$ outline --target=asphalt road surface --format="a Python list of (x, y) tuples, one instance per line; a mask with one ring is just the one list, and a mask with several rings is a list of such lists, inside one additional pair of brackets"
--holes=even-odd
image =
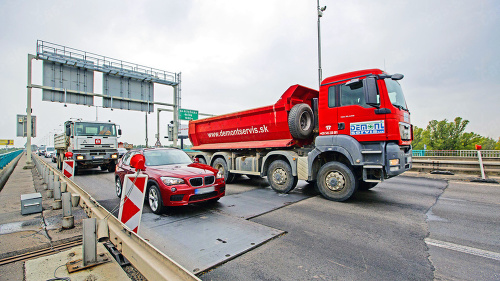
[[(348, 202), (340, 203), (328, 201), (317, 194), (313, 186), (301, 181), (293, 193), (305, 194), (307, 198), (261, 214), (247, 220), (285, 233), (247, 252), (242, 253), (223, 263), (198, 275), (203, 280), (448, 280), (500, 280), (500, 185), (469, 183), (400, 176), (383, 182), (368, 192), (359, 192)], [(74, 180), (108, 210), (112, 210), (119, 202), (114, 192), (114, 174), (95, 169), (81, 172)], [(228, 184), (226, 196), (238, 196), (242, 198), (251, 191), (269, 188), (265, 179), (251, 180), (243, 176), (233, 184)], [(190, 207), (177, 209), (174, 213), (191, 212)], [(143, 213), (151, 213), (147, 206)]]

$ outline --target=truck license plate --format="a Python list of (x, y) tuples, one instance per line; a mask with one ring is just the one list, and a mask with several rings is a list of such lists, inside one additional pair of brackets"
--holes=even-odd
[(195, 194), (204, 194), (209, 193), (215, 191), (215, 187), (213, 186), (210, 187), (195, 189)]
[(93, 156), (93, 159), (103, 159), (103, 156)]

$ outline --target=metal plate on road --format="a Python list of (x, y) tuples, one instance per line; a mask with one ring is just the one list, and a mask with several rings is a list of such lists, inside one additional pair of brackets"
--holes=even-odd
[(248, 219), (310, 197), (300, 193), (278, 194), (269, 188), (259, 189), (223, 197), (208, 210), (205, 204), (200, 204), (187, 207), (177, 213), (173, 211), (161, 216), (150, 213), (143, 213), (139, 235), (147, 240), (162, 252), (176, 261), (193, 273), (199, 273), (233, 258), (254, 248), (285, 232), (246, 220)]
[(143, 214), (139, 235), (147, 240), (159, 250), (195, 274), (206, 270), (233, 258), (252, 249), (285, 232), (242, 219), (210, 211), (180, 220), (173, 220), (168, 216), (160, 216), (150, 213)]
[(229, 215), (242, 218), (247, 219), (260, 215), (285, 206), (308, 198), (311, 196), (300, 193), (279, 194), (269, 188), (264, 189), (257, 189), (242, 193), (229, 196), (222, 197), (219, 202), (220, 202), (222, 206), (217, 206), (217, 210)]

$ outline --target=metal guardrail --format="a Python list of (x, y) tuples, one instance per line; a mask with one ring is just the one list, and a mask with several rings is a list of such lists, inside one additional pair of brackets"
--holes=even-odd
[(0, 170), (4, 168), (6, 166), (14, 159), (24, 151), (23, 149), (19, 150), (3, 154), (0, 155)]
[[(431, 157), (435, 156), (440, 157), (451, 157), (474, 158), (478, 157), (478, 150), (413, 150), (413, 157), (427, 156)], [(480, 150), (483, 158), (500, 158), (500, 150)]]
[(33, 156), (38, 168), (41, 164), (51, 170), (62, 179), (67, 182), (67, 188), (70, 193), (80, 195), (80, 205), (87, 214), (89, 218), (107, 219), (109, 231), (109, 240), (132, 264), (135, 268), (149, 280), (200, 280), (195, 275), (161, 252), (148, 242), (127, 228), (103, 207), (89, 194), (75, 183), (67, 178), (61, 172), (42, 160), (36, 155)]

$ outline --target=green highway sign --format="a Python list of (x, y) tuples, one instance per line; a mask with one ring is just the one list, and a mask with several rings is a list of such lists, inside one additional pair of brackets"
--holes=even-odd
[(196, 110), (183, 109), (179, 109), (179, 116), (180, 120), (197, 120), (198, 118), (198, 111)]

